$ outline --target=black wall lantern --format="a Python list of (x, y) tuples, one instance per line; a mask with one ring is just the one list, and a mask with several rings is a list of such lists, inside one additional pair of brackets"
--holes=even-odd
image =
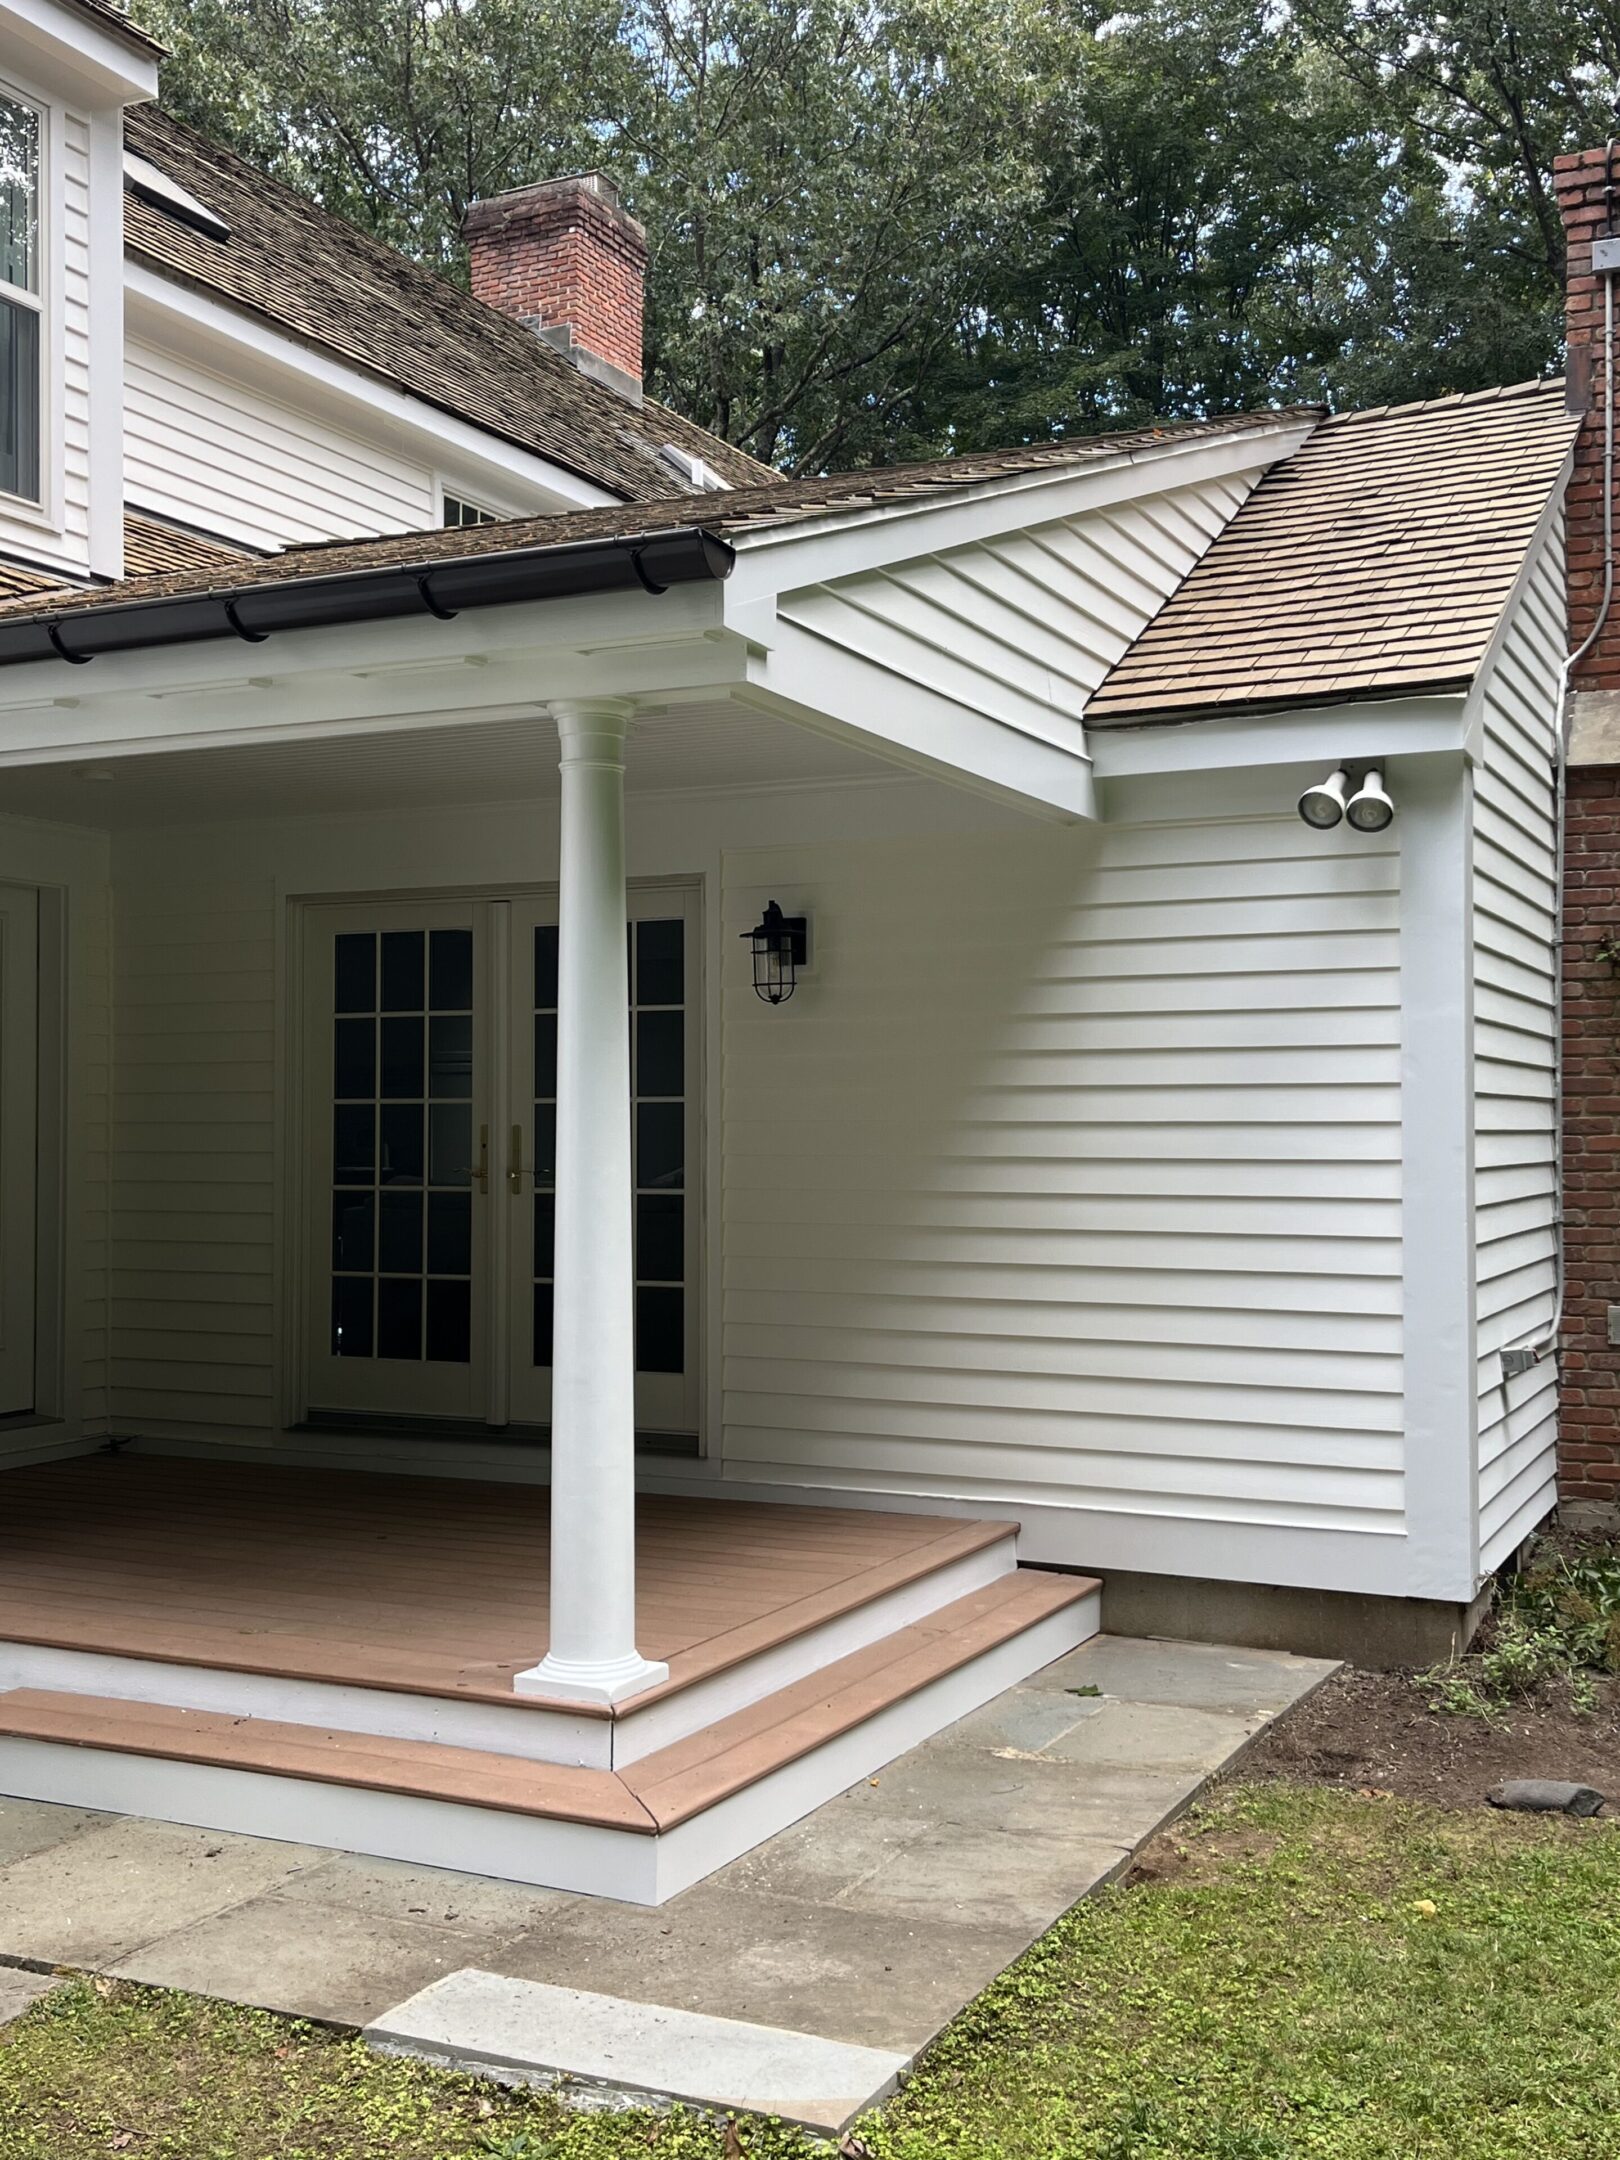
[(808, 921), (805, 916), (787, 917), (774, 899), (768, 904), (758, 925), (741, 935), (752, 945), (753, 985), (759, 998), (775, 1006), (793, 996), (798, 969), (807, 963)]

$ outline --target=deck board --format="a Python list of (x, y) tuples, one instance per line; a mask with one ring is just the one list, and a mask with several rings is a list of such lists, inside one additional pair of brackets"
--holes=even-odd
[[(0, 1639), (512, 1704), (511, 1676), (541, 1657), (547, 1644), (548, 1496), (541, 1487), (138, 1455), (99, 1455), (0, 1474)], [(1009, 1534), (1011, 1526), (929, 1516), (693, 1498), (643, 1497), (638, 1507), (638, 1637), (644, 1655), (668, 1662), (677, 1688)]]

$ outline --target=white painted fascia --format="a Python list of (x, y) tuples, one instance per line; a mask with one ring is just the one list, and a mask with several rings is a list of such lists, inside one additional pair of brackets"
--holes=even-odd
[(1088, 746), (1099, 781), (1247, 767), (1269, 768), (1326, 758), (1335, 762), (1461, 751), (1465, 749), (1467, 697), (1459, 694), (1359, 701), (1221, 719), (1197, 719), (1175, 724), (1089, 731)]
[(291, 335), (275, 331), (245, 313), (164, 276), (143, 262), (126, 257), (124, 277), (127, 329), (233, 377), (250, 379), (295, 406), (315, 404), (362, 434), (384, 434), (391, 445), (419, 457), (426, 467), (464, 481), (468, 492), (489, 486), (504, 500), (531, 489), (523, 514), (612, 506), (621, 498), (585, 477), (388, 384)]
[[(1261, 472), (1302, 445), (1315, 423), (1281, 419), (1224, 435), (1175, 438), (1103, 455), (1078, 453), (1074, 464), (1050, 466), (855, 509), (831, 510), (824, 515), (732, 536), (738, 561), (727, 587), (728, 621), (767, 596), (869, 571), (1216, 478)], [(723, 497), (714, 515), (725, 516)]]
[(47, 75), (53, 91), (100, 110), (151, 100), (158, 94), (158, 58), (108, 27), (104, 28), (82, 10), (58, 4), (58, 0), (0, 0), (0, 50), (8, 54), (25, 49), (35, 72)]

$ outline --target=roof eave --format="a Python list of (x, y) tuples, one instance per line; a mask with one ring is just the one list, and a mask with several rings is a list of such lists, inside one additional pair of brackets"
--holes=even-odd
[(1088, 707), (1083, 718), (1088, 734), (1136, 731), (1224, 719), (1255, 719), (1285, 713), (1323, 710), (1329, 707), (1391, 702), (1411, 698), (1466, 695), (1479, 671), (1471, 669), (1399, 685), (1381, 685), (1375, 682), (1318, 692), (1249, 696), (1216, 702), (1205, 700), (1165, 706), (1148, 706), (1100, 715)]
[(468, 609), (637, 589), (655, 596), (675, 584), (724, 580), (731, 572), (733, 551), (710, 529), (694, 526), (657, 533), (460, 555), (420, 564), (387, 564), (323, 576), (235, 585), (226, 580), (200, 591), (109, 601), (68, 611), (43, 605), (0, 617), (0, 667), (50, 659), (82, 666), (103, 655), (235, 637), (256, 644), (279, 632), (427, 615), (448, 619)]

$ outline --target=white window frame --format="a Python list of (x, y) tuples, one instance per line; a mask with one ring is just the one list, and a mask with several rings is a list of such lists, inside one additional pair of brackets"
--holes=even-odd
[(62, 531), (62, 467), (65, 426), (63, 371), (58, 350), (64, 303), (65, 264), (56, 242), (61, 228), (58, 181), (63, 169), (62, 146), (63, 112), (54, 101), (14, 76), (0, 76), (0, 94), (34, 111), (40, 119), (37, 248), (40, 272), (36, 294), (0, 283), (0, 295), (35, 308), (40, 322), (39, 455), (40, 494), (38, 500), (0, 490), (0, 518), (54, 534)]
[(485, 514), (478, 522), (497, 521), (539, 513), (527, 513), (490, 500), (481, 490), (470, 490), (456, 480), (439, 475), (435, 480), (435, 512), (438, 525), (449, 530), (468, 529), (463, 526), (446, 526), (446, 500), (453, 500)]

